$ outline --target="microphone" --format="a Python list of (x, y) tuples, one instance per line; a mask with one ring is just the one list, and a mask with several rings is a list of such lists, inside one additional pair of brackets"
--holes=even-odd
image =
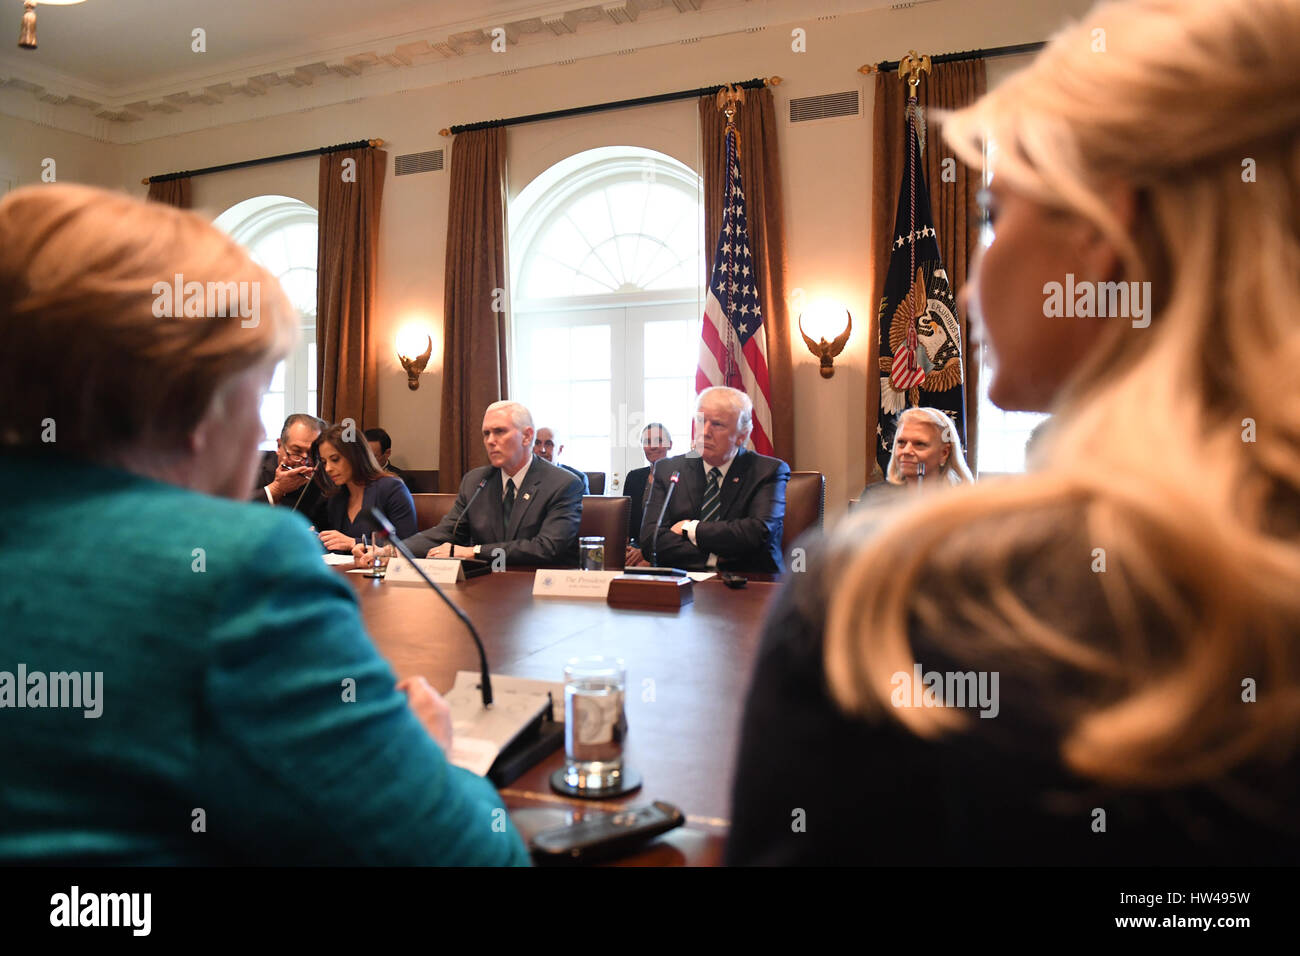
[(680, 472), (675, 470), (669, 479), (668, 488), (665, 498), (655, 529), (652, 541), (652, 563), (656, 566), (658, 565), (657, 554), (657, 538), (672, 494), (679, 481)]
[[(459, 524), (472, 505), (474, 501), (486, 485), (489, 475), (480, 480), (476, 489), (470, 498), (465, 507), (458, 516), (453, 528), (453, 533), (451, 537), (451, 544), (455, 547), (458, 532)], [(471, 534), (471, 545), (472, 543), (472, 532)]]
[(387, 533), (391, 541), (401, 555), (407, 560), (418, 575), (430, 586), (465, 625), (468, 629), (476, 645), (480, 659), (480, 670), (482, 701), (484, 708), (490, 708), (493, 702), (488, 664), (485, 649), (480, 637), (470, 619), (420, 567), (411, 551), (399, 538), (393, 525), (379, 507), (373, 507), (370, 512)]
[(301, 488), (297, 499), (294, 506), (291, 510), (291, 513), (295, 513), (298, 509), (308, 487), (312, 484), (316, 477), (316, 474), (322, 463), (318, 460), (314, 466), (311, 473), (308, 477), (307, 481)]

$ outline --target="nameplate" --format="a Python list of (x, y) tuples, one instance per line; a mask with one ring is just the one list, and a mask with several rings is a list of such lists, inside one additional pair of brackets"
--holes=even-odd
[(623, 573), (619, 571), (545, 570), (539, 570), (535, 573), (533, 596), (598, 598), (602, 600), (606, 597), (611, 581)]
[[(455, 584), (466, 580), (460, 559), (439, 558), (431, 559), (416, 559), (416, 564), (437, 584)], [(390, 561), (385, 580), (399, 585), (418, 585), (427, 587), (426, 583), (407, 560), (399, 556)]]

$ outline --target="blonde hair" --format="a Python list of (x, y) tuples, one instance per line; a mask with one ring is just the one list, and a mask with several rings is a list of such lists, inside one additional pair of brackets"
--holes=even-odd
[[(1157, 787), (1216, 778), (1249, 759), (1278, 758), (1294, 748), (1300, 713), (1300, 351), (1300, 69), (1300, 7), (1292, 0), (1137, 0), (1103, 4), (1055, 37), (1034, 63), (969, 108), (946, 118), (945, 135), (965, 161), (978, 164), (985, 141), (995, 145), (995, 174), (1016, 190), (1093, 223), (1121, 252), (1127, 279), (1151, 281), (1156, 295), (1150, 328), (1113, 324), (1056, 396), (1051, 440), (1036, 455), (1038, 473), (980, 485), (894, 515), (866, 547), (853, 545), (862, 520), (849, 521), (832, 542), (827, 565), (836, 569), (826, 630), (826, 672), (834, 698), (851, 713), (891, 716), (927, 738), (970, 722), (952, 709), (889, 707), (891, 674), (911, 671), (919, 650), (1019, 676), (1034, 718), (1059, 721), (1062, 762), (1076, 773), (1105, 783)], [(1117, 184), (1137, 191), (1136, 225), (1128, 233), (1108, 208), (1105, 191)], [(1259, 683), (1258, 702), (1242, 703), (1247, 680)]]
[[(58, 184), (22, 188), (0, 199), (0, 446), (45, 449), (110, 462), (132, 452), (176, 453), (235, 375), (288, 354), (296, 335), (296, 315), (273, 276), (252, 262), (244, 250), (196, 214), (91, 187)], [(188, 315), (181, 302), (159, 309), (158, 283), (173, 287), (179, 275), (184, 283), (257, 283), (259, 309), (253, 317)], [(47, 422), (54, 424), (53, 443), (41, 440)]]
[[(948, 415), (938, 409), (929, 407), (912, 407), (904, 410), (898, 417), (896, 435), (906, 421), (915, 421), (933, 428), (939, 441), (949, 448), (948, 459), (939, 466), (939, 475), (952, 485), (974, 483), (974, 478), (965, 460), (955, 423)], [(899, 485), (903, 483), (901, 465), (897, 459), (896, 442), (886, 469), (886, 480), (892, 484)]]

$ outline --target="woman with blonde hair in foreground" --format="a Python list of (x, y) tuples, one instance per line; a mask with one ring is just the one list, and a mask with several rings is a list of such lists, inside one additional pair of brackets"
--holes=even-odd
[(14, 710), (12, 674), (0, 674), (0, 768), (0, 864), (527, 864), (525, 848), (512, 826), (496, 826), (501, 800), (488, 781), (447, 763), (451, 726), (447, 706), (421, 677), (397, 683), (365, 633), (353, 590), (325, 565), (305, 517), (248, 503), (264, 429), (258, 407), (275, 368), (293, 346), (299, 319), (273, 277), (198, 215), (83, 186), (47, 185), (17, 190), (0, 200), (0, 522), (15, 560), (0, 580), (0, 669), (27, 672), (25, 709)]
[[(996, 360), (989, 394), (1003, 408), (1052, 411), (1056, 417), (1033, 474), (934, 499), (928, 507), (844, 523), (806, 576), (793, 576), (765, 634), (744, 722), (728, 858), (732, 863), (1294, 863), (1300, 859), (1298, 738), (1300, 734), (1300, 303), (1300, 5), (1291, 0), (1139, 0), (1103, 5), (1055, 38), (1032, 65), (944, 123), (944, 134), (965, 161), (978, 166), (986, 143), (992, 153), (991, 238), (976, 266), (968, 296)], [(1064, 314), (1046, 303), (1054, 289), (1129, 282), (1125, 315)], [(805, 832), (791, 832), (792, 809), (805, 810)], [(1104, 30), (1106, 53), (1094, 52), (1096, 30)]]

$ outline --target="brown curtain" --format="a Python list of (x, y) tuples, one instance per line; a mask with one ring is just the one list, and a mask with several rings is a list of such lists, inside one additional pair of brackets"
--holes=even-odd
[[(770, 89), (748, 90), (735, 118), (740, 135), (741, 173), (745, 193), (751, 253), (757, 267), (759, 299), (763, 314), (768, 356), (774, 454), (795, 467), (791, 340), (785, 285), (786, 255), (782, 199), (782, 184), (774, 101)], [(722, 185), (725, 181), (724, 117), (713, 94), (699, 98), (704, 167), (706, 277), (711, 274), (713, 253), (722, 218)]]
[[(978, 241), (979, 216), (974, 199), (981, 182), (981, 170), (967, 168), (946, 146), (930, 113), (933, 108), (955, 109), (970, 104), (987, 90), (984, 59), (936, 64), (931, 74), (923, 74), (917, 96), (929, 119), (924, 156), (924, 167), (942, 260), (956, 295), (964, 287), (972, 254)], [(879, 334), (876, 314), (886, 279), (900, 180), (904, 168), (906, 81), (895, 72), (876, 76), (873, 128), (873, 161), (871, 239), (873, 290), (867, 389), (867, 443), (868, 481), (881, 478), (876, 462), (876, 429), (879, 407)], [(978, 350), (970, 346), (967, 315), (959, 313), (965, 367), (967, 459), (974, 469), (978, 430)], [(951, 159), (956, 182), (943, 182), (944, 159)]]
[(184, 209), (190, 209), (192, 205), (192, 179), (188, 176), (161, 182), (149, 182), (147, 199)]
[(351, 417), (360, 429), (368, 422), (378, 422), (376, 354), (370, 340), (377, 265), (381, 202), (386, 170), (386, 151), (363, 148), (322, 154), (319, 167), (319, 221), (317, 311), (317, 368), (320, 400), (318, 414), (330, 423)]
[(506, 143), (504, 127), (457, 134), (452, 149), (445, 275), (444, 320), (444, 346), (439, 469), (439, 485), (442, 492), (455, 492), (465, 471), (488, 462), (479, 436), (484, 408), (508, 395), (505, 239), (506, 183)]

